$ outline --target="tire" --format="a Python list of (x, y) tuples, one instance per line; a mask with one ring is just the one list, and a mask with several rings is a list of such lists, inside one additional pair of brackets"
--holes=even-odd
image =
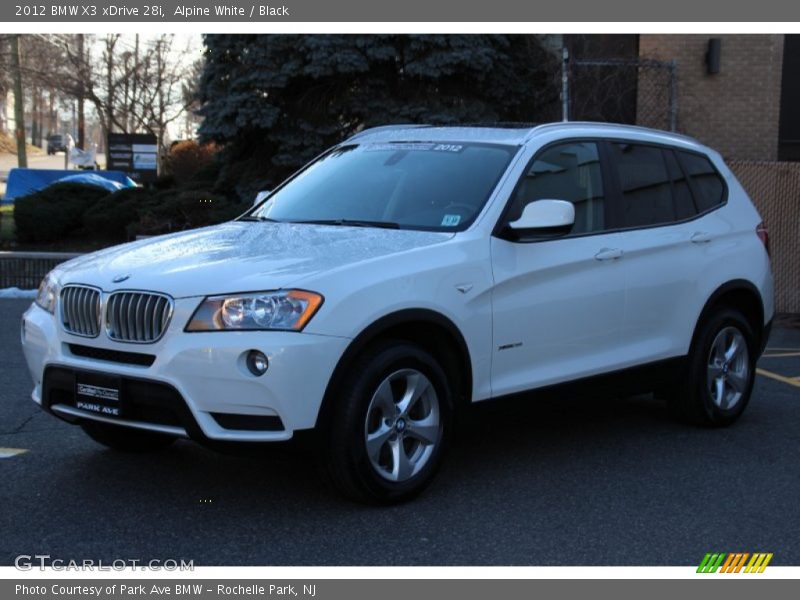
[(722, 307), (701, 323), (691, 346), (684, 376), (667, 393), (667, 401), (672, 413), (680, 420), (693, 424), (709, 426), (727, 426), (736, 421), (744, 411), (750, 399), (755, 376), (755, 364), (758, 353), (752, 328), (742, 313), (735, 309)]
[(170, 446), (177, 438), (173, 436), (136, 429), (92, 421), (86, 421), (81, 424), (81, 428), (91, 439), (100, 444), (117, 451), (137, 453), (157, 452)]
[[(335, 392), (333, 413), (324, 430), (322, 456), (327, 475), (336, 488), (350, 499), (367, 504), (389, 504), (403, 502), (416, 496), (430, 484), (440, 465), (451, 433), (453, 412), (453, 396), (445, 372), (432, 355), (415, 344), (403, 341), (387, 341), (371, 347), (350, 365), (347, 375)], [(416, 390), (406, 404), (409, 390)]]

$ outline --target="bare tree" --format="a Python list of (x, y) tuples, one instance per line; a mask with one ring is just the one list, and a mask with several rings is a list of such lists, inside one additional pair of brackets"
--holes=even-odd
[(166, 34), (150, 37), (110, 34), (99, 36), (79, 34), (65, 35), (0, 36), (0, 67), (9, 65), (8, 69), (0, 69), (0, 92), (11, 84), (5, 80), (5, 73), (14, 73), (10, 48), (15, 38), (23, 47), (19, 71), (27, 92), (26, 110), (35, 143), (58, 126), (58, 110), (67, 102), (74, 102), (77, 108), (78, 132), (78, 146), (85, 146), (86, 111), (92, 109), (104, 136), (111, 132), (132, 133), (153, 133), (158, 137), (160, 146), (165, 149), (170, 125), (185, 115), (195, 96), (186, 90), (193, 89), (197, 68), (189, 66), (189, 48), (177, 48), (174, 35)]
[(26, 142), (24, 115), (24, 104), (19, 39), (19, 35), (12, 35), (11, 40), (11, 65), (14, 93), (15, 135), (17, 147), (18, 167), (27, 167)]

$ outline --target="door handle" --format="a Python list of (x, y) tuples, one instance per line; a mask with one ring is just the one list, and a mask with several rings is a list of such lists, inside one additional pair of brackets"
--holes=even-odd
[(603, 248), (594, 255), (594, 258), (599, 261), (613, 260), (621, 258), (623, 255), (623, 250), (616, 248)]
[(696, 232), (691, 235), (690, 240), (693, 243), (698, 244), (707, 243), (712, 240), (712, 235), (707, 232)]

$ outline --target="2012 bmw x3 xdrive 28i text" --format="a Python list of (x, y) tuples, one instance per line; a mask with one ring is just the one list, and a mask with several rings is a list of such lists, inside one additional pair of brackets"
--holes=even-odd
[(640, 128), (586, 122), (528, 127), (386, 127), (363, 131), (323, 154), (234, 222), (114, 247), (63, 263), (47, 276), (21, 325), (24, 351), (35, 385), (33, 399), (54, 416), (78, 424), (100, 444), (128, 450), (157, 449), (182, 436), (200, 441), (259, 442), (287, 440), (300, 430), (316, 429), (331, 478), (351, 497), (372, 502), (399, 501), (419, 492), (433, 478), (451, 434), (454, 414), (465, 404), (608, 374), (670, 371), (670, 377), (637, 378), (665, 398), (680, 418), (697, 423), (725, 426), (739, 417), (749, 401), (757, 359), (765, 345), (773, 313), (773, 287), (765, 229), (748, 196), (717, 153), (688, 138)]

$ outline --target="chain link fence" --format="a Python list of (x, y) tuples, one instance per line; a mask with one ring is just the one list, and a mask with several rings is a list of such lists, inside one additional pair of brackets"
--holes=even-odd
[(37, 289), (44, 276), (57, 265), (79, 255), (75, 253), (19, 252), (0, 252), (0, 289), (14, 287), (25, 290)]
[(562, 92), (563, 109), (565, 120), (578, 121), (586, 120), (640, 125), (664, 130), (677, 131), (678, 98), (677, 93), (678, 66), (675, 61), (667, 62), (649, 59), (572, 59), (565, 52), (563, 70), (566, 76)]
[(776, 310), (781, 313), (800, 313), (800, 217), (800, 163), (784, 162), (732, 160), (727, 162), (758, 209), (769, 231), (771, 248), (772, 266), (775, 283), (775, 298)]

